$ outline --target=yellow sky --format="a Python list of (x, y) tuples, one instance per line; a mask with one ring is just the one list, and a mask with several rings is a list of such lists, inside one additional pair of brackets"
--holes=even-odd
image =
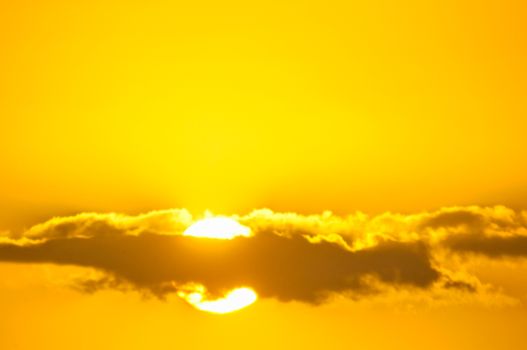
[(521, 159), (527, 146), (524, 134), (526, 126), (525, 5), (518, 1), (365, 2), (192, 2), (114, 2), (20, 1), (1, 3), (0, 133), (2, 200), (9, 221), (22, 209), (40, 217), (86, 210), (114, 210), (132, 212), (169, 207), (187, 207), (199, 211), (209, 208), (219, 212), (244, 212), (260, 207), (316, 213), (328, 209), (344, 213), (356, 210), (372, 212), (423, 210), (447, 205), (486, 204), (525, 205), (526, 168)]
[[(196, 311), (181, 303), (167, 303), (152, 299), (143, 300), (138, 294), (106, 291), (87, 296), (73, 292), (69, 289), (49, 284), (50, 266), (13, 266), (0, 264), (2, 274), (15, 274), (11, 284), (20, 283), (17, 287), (6, 287), (6, 281), (1, 281), (2, 295), (0, 302), (3, 316), (0, 341), (4, 349), (31, 349), (37, 347), (45, 349), (105, 349), (126, 348), (131, 350), (185, 347), (196, 349), (222, 348), (241, 349), (267, 349), (271, 347), (279, 349), (318, 349), (326, 347), (343, 350), (355, 347), (366, 349), (384, 349), (388, 346), (399, 349), (492, 349), (521, 347), (524, 337), (526, 317), (525, 310), (511, 307), (470, 305), (445, 305), (438, 307), (407, 305), (356, 303), (348, 301), (317, 306), (294, 303), (283, 304), (272, 300), (263, 300), (240, 312), (221, 316)], [(63, 269), (52, 276), (67, 275)]]
[[(504, 205), (519, 212), (527, 208), (527, 137), (527, 88), (526, 3), (516, 0), (416, 1), (296, 1), (104, 1), (23, 0), (0, 2), (0, 244), (3, 231), (19, 233), (54, 216), (64, 216), (84, 212), (117, 212), (133, 214), (168, 208), (186, 208), (198, 216), (207, 208), (216, 213), (244, 215), (259, 207), (305, 214), (329, 210), (341, 215), (362, 211), (374, 215), (388, 211), (404, 213), (428, 212), (444, 207), (474, 205)], [(89, 296), (47, 285), (60, 277), (45, 278), (39, 268), (0, 263), (8, 279), (0, 285), (0, 318), (0, 349), (35, 348), (22, 332), (26, 321), (45, 347), (55, 342), (59, 328), (64, 327), (64, 336), (57, 346), (66, 350), (77, 337), (86, 343), (85, 348), (126, 345), (131, 349), (181, 344), (189, 346), (203, 332), (213, 335), (201, 344), (232, 344), (233, 350), (255, 343), (266, 349), (287, 335), (289, 348), (328, 346), (348, 349), (352, 338), (361, 349), (378, 349), (389, 343), (408, 348), (432, 348), (439, 337), (437, 348), (516, 348), (527, 313), (518, 305), (490, 312), (486, 307), (462, 305), (398, 313), (389, 306), (358, 305), (343, 301), (321, 307), (268, 300), (225, 320), (199, 314), (182, 304), (141, 301), (141, 296), (106, 292)], [(476, 266), (477, 276), (490, 284), (497, 281), (517, 300), (527, 300), (527, 293), (515, 277), (526, 270), (524, 263)], [(97, 331), (115, 343), (95, 343)], [(102, 324), (99, 316), (108, 312), (108, 305), (116, 307)], [(500, 336), (479, 338), (472, 334), (494, 332)], [(229, 333), (239, 327), (244, 335)], [(425, 334), (408, 341), (415, 332)]]

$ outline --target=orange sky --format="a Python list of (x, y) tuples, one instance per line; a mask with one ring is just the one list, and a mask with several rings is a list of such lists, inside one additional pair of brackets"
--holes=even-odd
[[(515, 234), (523, 240), (527, 190), (527, 137), (526, 3), (514, 0), (452, 1), (209, 1), (99, 1), (23, 0), (0, 3), (0, 237), (22, 237), (32, 226), (56, 216), (64, 217), (83, 212), (135, 214), (182, 207), (198, 218), (205, 210), (242, 217), (259, 208), (308, 215), (330, 210), (341, 217), (361, 211), (373, 218), (385, 212), (430, 215), (444, 207), (504, 206), (514, 213)], [(509, 258), (478, 258), (462, 264), (482, 282), (504, 288), (493, 310), (485, 302), (471, 300), (440, 306), (409, 305), (408, 301), (336, 301), (320, 307), (267, 299), (242, 312), (220, 318), (195, 311), (177, 301), (141, 300), (140, 294), (105, 291), (88, 296), (67, 288), (71, 276), (84, 275), (85, 269), (53, 265), (0, 263), (3, 279), (0, 288), (0, 330), (0, 348), (71, 348), (74, 341), (82, 341), (84, 348), (159, 348), (190, 345), (199, 338), (204, 349), (216, 344), (233, 349), (282, 343), (284, 348), (319, 347), (380, 349), (389, 344), (406, 348), (518, 348), (527, 315), (521, 303), (527, 299), (524, 256)], [(490, 225), (487, 234), (501, 236)], [(367, 234), (378, 230), (374, 220)], [(24, 335), (30, 328), (35, 338)]]

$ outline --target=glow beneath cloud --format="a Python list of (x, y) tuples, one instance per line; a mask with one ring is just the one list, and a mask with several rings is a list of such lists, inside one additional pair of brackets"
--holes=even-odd
[(224, 297), (212, 300), (206, 299), (206, 288), (202, 285), (193, 285), (187, 286), (182, 290), (178, 291), (176, 294), (198, 310), (219, 314), (224, 314), (240, 310), (254, 303), (257, 299), (257, 294), (252, 289), (245, 287), (236, 288), (227, 293)]

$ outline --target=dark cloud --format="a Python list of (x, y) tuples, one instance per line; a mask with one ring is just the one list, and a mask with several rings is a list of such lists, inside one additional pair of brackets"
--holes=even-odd
[(163, 297), (190, 283), (203, 284), (212, 295), (220, 295), (233, 288), (247, 286), (254, 288), (261, 297), (289, 301), (294, 300), (316, 303), (320, 302), (333, 293), (343, 293), (359, 297), (379, 292), (386, 288), (431, 290), (437, 288), (478, 294), (478, 279), (464, 271), (451, 271), (444, 250), (457, 254), (479, 254), (490, 258), (527, 257), (527, 213), (499, 207), (478, 207), (446, 208), (435, 212), (406, 215), (388, 213), (372, 217), (359, 213), (345, 217), (336, 216), (329, 212), (306, 216), (293, 213), (275, 213), (269, 210), (259, 210), (235, 219), (251, 228), (254, 234), (250, 237), (239, 237), (232, 240), (218, 240), (181, 236), (182, 231), (193, 222), (192, 217), (186, 210), (163, 210), (135, 216), (89, 213), (54, 219), (32, 227), (23, 234), (0, 237), (0, 261), (73, 265), (95, 268), (106, 273), (103, 278), (80, 281), (76, 288), (89, 293), (104, 288), (140, 290)]
[[(103, 234), (88, 238), (69, 238), (53, 239), (39, 244), (26, 246), (0, 245), (0, 259), (4, 261), (68, 264), (97, 268), (140, 289), (162, 295), (174, 289), (166, 286), (195, 282), (203, 284), (214, 294), (242, 285), (251, 286), (263, 297), (270, 297), (285, 301), (296, 300), (315, 303), (323, 300), (328, 293), (349, 291), (365, 292), (369, 287), (364, 281), (365, 276), (372, 276), (382, 282), (399, 286), (428, 287), (441, 276), (432, 266), (426, 247), (419, 243), (388, 243), (356, 252), (351, 252), (334, 243), (324, 242), (314, 244), (309, 242), (302, 236), (284, 237), (273, 234), (259, 234), (250, 238), (238, 238), (231, 240), (219, 240), (146, 233), (138, 236)], [(83, 285), (86, 291), (94, 290), (102, 284), (111, 287), (116, 287), (116, 280), (104, 279), (100, 281), (88, 281)]]
[(479, 233), (481, 234), (471, 234), (452, 236), (447, 238), (443, 244), (451, 250), (460, 253), (472, 253), (479, 254), (494, 258), (513, 257), (527, 257), (527, 236), (513, 236), (507, 237), (493, 236), (489, 236)]
[(449, 289), (453, 289), (465, 291), (473, 293), (477, 292), (477, 287), (472, 284), (464, 281), (454, 280), (447, 280), (443, 285), (444, 288)]
[(454, 227), (464, 225), (472, 228), (481, 227), (484, 223), (484, 218), (481, 214), (466, 210), (460, 210), (445, 212), (440, 212), (425, 219), (419, 226), (422, 228), (429, 228), (436, 229), (442, 227)]
[[(471, 253), (483, 255), (491, 258), (506, 257), (518, 257), (527, 256), (527, 224), (525, 214), (498, 207), (495, 211), (482, 209), (461, 209), (446, 211), (441, 211), (430, 216), (419, 224), (420, 229), (446, 229), (447, 235), (442, 242), (442, 246), (446, 247), (455, 253)], [(463, 230), (451, 230), (461, 228)]]
[(505, 207), (497, 206), (499, 207), (481, 208), (477, 207), (457, 208), (450, 208), (431, 213), (422, 218), (418, 226), (421, 229), (440, 229), (438, 228), (450, 229), (463, 228), (465, 232), (475, 234), (483, 232), (487, 230), (494, 230), (513, 231), (517, 229), (523, 229), (527, 228), (527, 216), (522, 212), (517, 212)]

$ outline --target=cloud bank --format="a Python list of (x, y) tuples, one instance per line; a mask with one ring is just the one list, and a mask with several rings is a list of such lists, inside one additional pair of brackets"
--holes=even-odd
[(35, 226), (19, 235), (4, 234), (0, 239), (0, 262), (48, 263), (91, 267), (104, 272), (106, 277), (99, 280), (87, 280), (82, 283), (83, 290), (89, 292), (102, 288), (119, 288), (123, 285), (163, 297), (190, 283), (204, 284), (211, 294), (219, 294), (238, 286), (249, 286), (255, 289), (261, 298), (319, 303), (336, 293), (361, 298), (380, 293), (385, 288), (412, 290), (452, 289), (467, 293), (478, 293), (480, 286), (475, 278), (451, 269), (447, 262), (449, 256), (459, 256), (468, 259), (475, 256), (492, 259), (519, 259), (527, 257), (527, 213), (499, 207), (457, 207), (410, 215), (387, 213), (371, 217), (359, 212), (342, 218), (327, 211), (320, 215), (305, 215), (258, 210), (244, 216), (234, 218), (251, 229), (255, 235), (227, 240), (204, 239), (180, 235), (194, 221), (190, 213), (181, 209), (158, 211), (136, 216), (113, 214), (84, 213), (74, 216), (56, 218)]

